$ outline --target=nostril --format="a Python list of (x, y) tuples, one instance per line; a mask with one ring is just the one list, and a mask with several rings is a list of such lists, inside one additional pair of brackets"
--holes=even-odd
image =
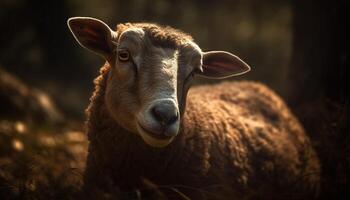
[(173, 106), (161, 105), (157, 105), (152, 108), (152, 114), (157, 121), (160, 122), (162, 126), (168, 126), (174, 123), (178, 120), (178, 113), (177, 109)]
[(178, 112), (176, 112), (176, 114), (171, 117), (167, 123), (167, 125), (170, 125), (174, 123), (178, 120)]
[(160, 122), (164, 121), (164, 118), (162, 114), (162, 111), (159, 106), (156, 106), (152, 108), (152, 113), (156, 120)]

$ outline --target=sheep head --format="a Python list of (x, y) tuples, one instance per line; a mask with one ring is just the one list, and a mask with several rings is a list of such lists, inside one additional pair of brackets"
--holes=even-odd
[(249, 66), (235, 55), (224, 51), (217, 51), (203, 52), (190, 36), (170, 27), (162, 27), (154, 24), (138, 23), (133, 24), (129, 23), (118, 25), (115, 32), (103, 22), (97, 19), (86, 17), (75, 17), (68, 20), (68, 25), (75, 38), (81, 46), (102, 56), (109, 64), (111, 68), (108, 77), (105, 95), (105, 103), (111, 116), (115, 119), (118, 124), (130, 132), (137, 134), (149, 145), (156, 147), (164, 147), (170, 143), (179, 132), (181, 117), (184, 114), (187, 92), (195, 76), (201, 76), (209, 78), (219, 79), (242, 74), (250, 70)]

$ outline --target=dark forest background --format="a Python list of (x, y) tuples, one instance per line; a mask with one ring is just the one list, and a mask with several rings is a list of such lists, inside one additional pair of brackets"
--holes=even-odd
[[(350, 80), (348, 71), (350, 58), (349, 3), (341, 1), (336, 2), (305, 0), (294, 1), (288, 0), (224, 0), (220, 1), (200, 0), (191, 1), (137, 0), (122, 1), (118, 0), (58, 0), (50, 1), (28, 0), (0, 0), (0, 195), (6, 199), (23, 198), (74, 198), (74, 194), (79, 187), (86, 153), (86, 140), (83, 130), (84, 111), (93, 88), (92, 80), (97, 76), (99, 67), (103, 64), (103, 60), (78, 46), (67, 27), (66, 20), (73, 16), (89, 16), (101, 19), (112, 27), (119, 23), (145, 21), (168, 25), (190, 33), (203, 50), (223, 50), (233, 52), (251, 65), (252, 71), (244, 76), (230, 80), (245, 79), (259, 81), (268, 85), (283, 97), (303, 124), (316, 149), (322, 163), (322, 185), (319, 199), (346, 199), (350, 192), (350, 114)], [(197, 84), (211, 84), (218, 81), (197, 80)]]

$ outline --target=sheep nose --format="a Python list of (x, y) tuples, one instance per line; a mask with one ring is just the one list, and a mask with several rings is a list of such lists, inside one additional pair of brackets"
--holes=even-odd
[(161, 102), (163, 103), (159, 103), (152, 108), (152, 114), (155, 119), (164, 127), (167, 127), (173, 124), (178, 120), (179, 116), (177, 107), (171, 103), (165, 102)]

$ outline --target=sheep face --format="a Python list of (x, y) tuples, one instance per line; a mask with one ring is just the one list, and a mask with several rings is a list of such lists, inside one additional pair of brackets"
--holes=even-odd
[[(183, 105), (177, 94), (183, 94), (181, 85), (184, 81), (186, 75), (189, 75), (190, 71), (184, 71), (178, 74), (179, 49), (165, 48), (154, 46), (144, 30), (140, 28), (132, 27), (122, 32), (118, 38), (116, 49), (116, 58), (113, 62), (106, 90), (106, 104), (114, 118), (127, 129), (140, 135), (146, 143), (156, 147), (161, 147), (169, 144), (179, 131), (180, 115), (180, 109)], [(200, 54), (198, 51), (197, 64), (192, 68), (199, 68)], [(187, 80), (189, 86), (191, 80)]]
[(97, 19), (82, 17), (68, 19), (68, 25), (76, 39), (82, 46), (104, 57), (111, 67), (105, 92), (105, 103), (111, 115), (119, 125), (133, 133), (138, 134), (148, 144), (154, 147), (164, 147), (170, 143), (179, 132), (181, 117), (184, 114), (187, 92), (195, 75), (213, 78), (223, 78), (244, 73), (250, 70), (249, 66), (237, 57), (227, 52), (220, 51), (204, 52), (193, 42), (190, 36), (174, 29), (161, 27), (153, 24), (128, 24), (117, 27), (117, 31), (113, 31), (104, 23)]

